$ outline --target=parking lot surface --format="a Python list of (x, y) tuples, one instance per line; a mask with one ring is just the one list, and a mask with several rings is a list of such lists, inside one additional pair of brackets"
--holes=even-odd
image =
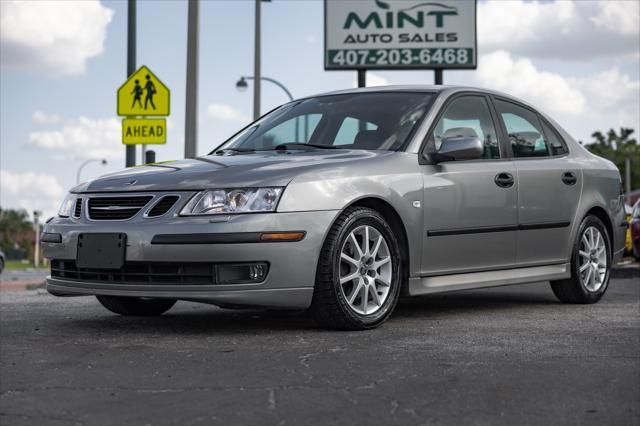
[(614, 279), (604, 299), (597, 305), (563, 305), (556, 301), (547, 283), (541, 283), (402, 300), (389, 322), (379, 329), (366, 332), (333, 332), (317, 329), (307, 317), (271, 312), (223, 310), (212, 306), (180, 302), (167, 315), (153, 318), (121, 318), (106, 311), (92, 298), (55, 298), (41, 291), (0, 294), (0, 425), (236, 425), (293, 425), (316, 424), (366, 425), (499, 425), (594, 424), (637, 425), (640, 421), (640, 279)]

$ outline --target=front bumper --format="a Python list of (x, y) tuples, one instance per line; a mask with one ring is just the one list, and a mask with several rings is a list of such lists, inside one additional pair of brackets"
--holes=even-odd
[[(264, 281), (257, 284), (220, 284), (214, 285), (172, 284), (153, 285), (112, 282), (107, 283), (52, 277), (47, 277), (47, 291), (58, 296), (87, 295), (103, 295), (166, 298), (199, 301), (217, 304), (238, 305), (294, 309), (305, 309), (310, 305), (312, 296), (318, 257), (327, 232), (339, 211), (326, 211), (233, 215), (214, 217), (185, 217), (173, 216), (166, 218), (123, 221), (91, 221), (69, 218), (57, 218), (45, 225), (44, 233), (61, 234), (61, 243), (42, 243), (43, 255), (48, 258), (59, 260), (72, 260), (77, 258), (78, 234), (84, 233), (121, 232), (128, 235), (124, 262), (269, 262), (269, 271)], [(153, 236), (167, 234), (222, 234), (226, 235), (267, 232), (285, 232), (295, 230), (306, 231), (303, 240), (292, 242), (201, 244), (152, 244)]]

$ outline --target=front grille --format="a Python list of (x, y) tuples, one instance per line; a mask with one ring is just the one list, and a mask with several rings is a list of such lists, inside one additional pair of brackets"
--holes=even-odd
[(179, 197), (174, 195), (168, 195), (170, 196), (165, 196), (160, 199), (150, 210), (147, 215), (149, 217), (156, 217), (161, 216), (168, 212), (174, 204), (175, 204)]
[[(230, 264), (203, 262), (126, 262), (121, 269), (78, 268), (75, 260), (60, 260), (52, 259), (51, 264), (51, 277), (61, 279), (93, 282), (150, 285), (204, 285), (227, 284), (252, 282), (256, 283), (262, 282), (268, 271), (268, 264), (263, 262), (255, 263), (238, 263)], [(244, 267), (260, 264), (264, 269), (260, 278), (253, 280), (244, 280), (237, 277), (229, 277), (229, 267)]]
[(124, 196), (122, 197), (99, 197), (89, 198), (88, 203), (88, 210), (89, 218), (93, 220), (125, 220), (133, 217), (143, 208), (147, 205), (153, 196)]
[(80, 218), (82, 209), (82, 198), (77, 198), (75, 204), (73, 217), (76, 218)]

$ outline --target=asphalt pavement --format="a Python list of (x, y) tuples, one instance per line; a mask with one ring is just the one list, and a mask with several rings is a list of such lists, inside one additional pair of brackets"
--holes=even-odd
[(290, 425), (323, 424), (358, 425), (638, 425), (640, 421), (640, 279), (614, 279), (604, 299), (596, 305), (564, 305), (557, 302), (546, 283), (456, 293), (403, 300), (385, 326), (369, 332), (332, 332), (319, 329), (305, 316), (269, 312), (224, 310), (208, 305), (180, 302), (166, 315), (153, 318), (123, 318), (107, 312), (92, 298), (55, 298), (41, 291), (0, 294), (0, 425)]

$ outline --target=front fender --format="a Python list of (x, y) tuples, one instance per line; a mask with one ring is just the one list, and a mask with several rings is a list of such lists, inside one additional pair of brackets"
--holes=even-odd
[[(407, 234), (409, 250), (409, 276), (418, 275), (421, 255), (424, 218), (421, 207), (423, 203), (423, 177), (415, 154), (397, 153), (392, 156), (376, 159), (370, 162), (327, 168), (320, 168), (295, 177), (284, 192), (278, 208), (279, 212), (311, 211), (318, 210), (342, 210), (360, 200), (371, 198), (379, 199), (387, 203), (395, 210), (402, 221)], [(419, 206), (415, 207), (414, 202), (419, 202)]]

